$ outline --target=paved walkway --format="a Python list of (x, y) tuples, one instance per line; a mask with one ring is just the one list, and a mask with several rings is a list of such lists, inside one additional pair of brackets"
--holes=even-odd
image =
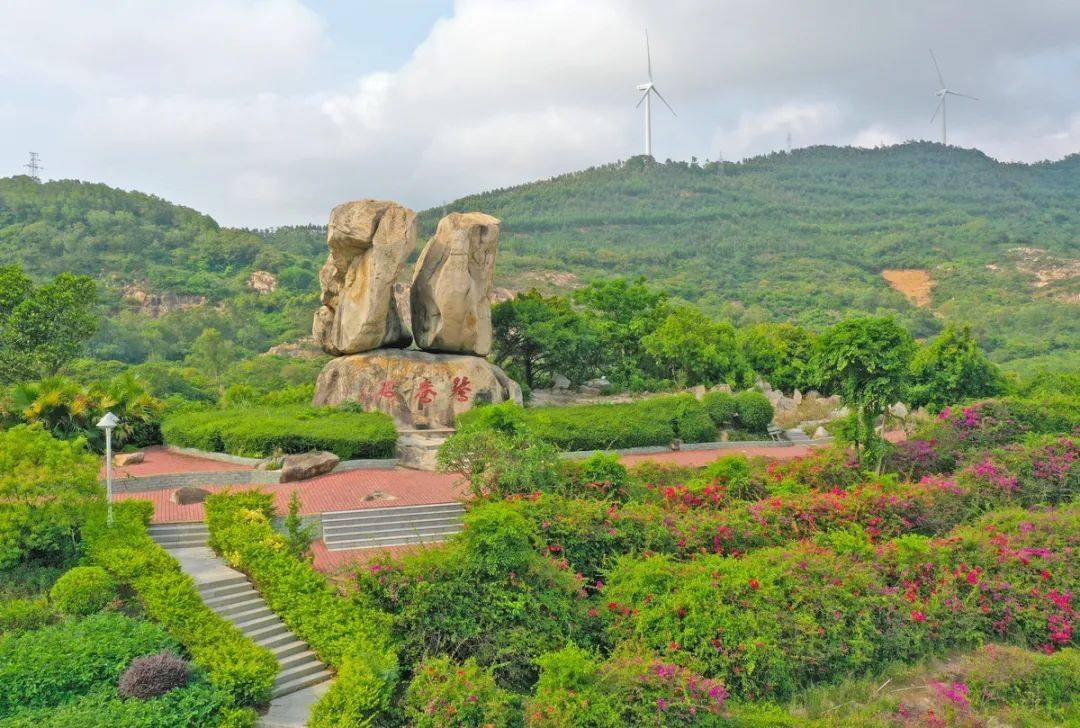
[[(452, 475), (396, 468), (385, 470), (356, 470), (330, 474), (298, 483), (230, 486), (206, 486), (205, 490), (216, 492), (224, 490), (236, 491), (257, 489), (273, 494), (278, 513), (286, 513), (292, 492), (299, 493), (302, 515), (314, 515), (322, 512), (395, 506), (443, 503), (461, 499), (465, 496), (463, 490), (455, 485), (460, 478)], [(178, 505), (172, 501), (173, 488), (153, 491), (116, 494), (117, 499), (139, 499), (152, 501), (155, 510), (153, 522), (160, 523), (204, 520), (205, 512), (202, 504)], [(379, 497), (382, 493), (390, 498)]]
[[(166, 446), (151, 446), (143, 449), (144, 461), (138, 464), (121, 467), (114, 467), (114, 478), (136, 477), (193, 472), (216, 472), (242, 470), (251, 470), (252, 466), (181, 454), (170, 451)], [(105, 470), (102, 468), (100, 477), (105, 478)]]

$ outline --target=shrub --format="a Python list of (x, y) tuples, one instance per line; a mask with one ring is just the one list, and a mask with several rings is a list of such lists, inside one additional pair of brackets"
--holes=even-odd
[(714, 424), (718, 427), (730, 427), (735, 424), (738, 413), (736, 398), (728, 392), (715, 391), (706, 393), (701, 400), (702, 405), (708, 413)]
[[(669, 444), (677, 438), (689, 443), (715, 440), (716, 429), (704, 408), (691, 394), (674, 396), (648, 398), (631, 403), (583, 405), (566, 407), (506, 408), (514, 413), (503, 412), (500, 416), (500, 423), (510, 420), (532, 435), (553, 444), (564, 451), (604, 450)], [(492, 408), (481, 407), (461, 414), (457, 420), (459, 429), (494, 427), (489, 412)]]
[(556, 486), (561, 465), (558, 451), (554, 446), (526, 433), (507, 434), (499, 429), (483, 429), (469, 427), (452, 435), (438, 450), (437, 460), (440, 471), (458, 473), (467, 480), (475, 497), (491, 496), (502, 497), (510, 494), (552, 489)]
[(0, 432), (0, 568), (8, 567), (30, 557), (37, 557), (50, 563), (60, 563), (73, 556), (78, 543), (79, 531), (86, 505), (104, 494), (98, 482), (99, 461), (88, 452), (82, 440), (66, 441), (56, 439), (38, 425), (19, 425)]
[(145, 700), (163, 695), (170, 691), (187, 685), (192, 677), (189, 664), (170, 651), (162, 651), (154, 654), (136, 658), (121, 675), (118, 686), (120, 696)]
[(59, 578), (50, 591), (50, 596), (53, 602), (62, 613), (75, 616), (85, 616), (102, 610), (118, 597), (117, 584), (103, 568), (95, 566), (81, 566), (72, 569)]
[(162, 424), (162, 431), (167, 442), (174, 445), (255, 457), (267, 457), (278, 451), (285, 453), (301, 453), (313, 450), (327, 450), (344, 459), (381, 458), (393, 457), (396, 446), (396, 429), (388, 415), (299, 405), (275, 407), (261, 406), (179, 412), (166, 416)]
[(311, 725), (316, 726), (338, 726), (367, 725), (370, 719), (388, 706), (397, 682), (397, 658), (388, 641), (390, 629), (388, 616), (363, 604), (353, 604), (336, 594), (324, 577), (290, 552), (285, 538), (272, 530), (269, 519), (273, 514), (272, 500), (267, 494), (250, 491), (236, 494), (220, 493), (207, 498), (206, 507), (211, 546), (225, 557), (228, 562), (248, 575), (273, 612), (316, 652), (320, 659), (334, 666), (339, 671), (334, 685), (314, 709)]
[(90, 616), (84, 619), (64, 621), (38, 630), (0, 640), (0, 719), (18, 710), (58, 705), (93, 690), (101, 683), (115, 684), (123, 668), (135, 657), (164, 649), (179, 649), (178, 645), (158, 626), (149, 622), (137, 621), (118, 613), (104, 613)]
[(149, 700), (132, 700), (121, 697), (112, 686), (98, 688), (71, 701), (54, 707), (22, 710), (3, 722), (6, 728), (119, 728), (175, 728), (179, 726), (214, 726), (218, 728), (253, 728), (255, 717), (254, 711), (227, 706), (227, 696), (204, 681), (200, 681)]
[(149, 616), (158, 622), (186, 647), (196, 663), (206, 669), (210, 682), (241, 706), (258, 705), (267, 702), (279, 666), (270, 651), (258, 646), (231, 624), (210, 610), (201, 599), (191, 578), (181, 572), (177, 561), (149, 537), (146, 529), (152, 504), (135, 501), (125, 501), (114, 506), (114, 525), (107, 525), (103, 508), (98, 509), (87, 522), (86, 543), (89, 559), (106, 569), (116, 578), (132, 586)]
[(559, 484), (557, 490), (564, 495), (579, 497), (608, 498), (619, 500), (627, 500), (631, 495), (629, 491), (630, 479), (627, 468), (619, 462), (619, 457), (617, 453), (596, 452), (582, 460), (563, 460), (559, 469)]
[(512, 503), (493, 502), (474, 509), (466, 517), (465, 530), (446, 546), (412, 553), (397, 561), (382, 558), (359, 571), (360, 591), (393, 616), (393, 630), (404, 664), (414, 664), (430, 654), (444, 653), (457, 662), (472, 657), (480, 667), (493, 667), (500, 686), (519, 691), (529, 689), (536, 675), (535, 657), (558, 647), (571, 638), (591, 639), (587, 632), (599, 626), (586, 617), (579, 579), (563, 564), (536, 554), (532, 544), (537, 535), (532, 525)]
[(516, 723), (514, 699), (508, 692), (498, 687), (490, 669), (481, 668), (470, 658), (460, 665), (453, 664), (447, 656), (437, 656), (425, 660), (416, 668), (405, 697), (405, 709), (409, 725), (418, 728), (441, 728), (445, 726), (468, 726), (502, 728)]
[(804, 685), (857, 673), (891, 660), (910, 660), (956, 646), (973, 646), (991, 637), (1053, 651), (1072, 642), (1073, 598), (1080, 574), (1071, 550), (1080, 521), (1080, 505), (1038, 513), (1017, 509), (999, 510), (927, 543), (923, 558), (909, 559), (899, 542), (881, 543), (871, 558), (862, 558), (858, 549), (842, 554), (808, 541), (752, 552), (738, 559), (704, 556), (681, 564), (664, 555), (642, 560), (623, 558), (613, 567), (601, 596), (613, 640), (638, 639), (664, 658), (682, 666), (698, 666), (708, 678), (723, 680), (732, 691), (753, 700), (771, 696), (786, 696)]
[(0, 601), (0, 635), (15, 634), (38, 629), (52, 621), (54, 614), (52, 608), (46, 599), (25, 599), (17, 598)]
[(772, 404), (763, 393), (753, 390), (748, 390), (736, 394), (734, 398), (739, 423), (744, 429), (757, 433), (765, 433), (768, 424), (773, 420), (773, 411)]

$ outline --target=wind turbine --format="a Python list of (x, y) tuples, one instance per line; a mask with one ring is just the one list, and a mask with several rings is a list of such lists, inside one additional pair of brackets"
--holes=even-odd
[(946, 108), (946, 100), (949, 95), (957, 96), (974, 100), (978, 100), (976, 97), (953, 91), (947, 88), (937, 61), (931, 48), (930, 54), (939, 79), (941, 88), (935, 93), (939, 100), (938, 104), (931, 119), (931, 124), (940, 112), (941, 118), (941, 124), (942, 144), (947, 145)]
[(671, 112), (673, 116), (677, 116), (673, 109), (655, 86), (652, 75), (651, 64), (651, 55), (647, 30), (645, 31), (649, 82), (637, 85), (637, 90), (644, 92), (635, 108), (640, 107), (643, 101), (645, 105), (645, 152), (646, 156), (652, 156), (651, 98), (654, 93)]

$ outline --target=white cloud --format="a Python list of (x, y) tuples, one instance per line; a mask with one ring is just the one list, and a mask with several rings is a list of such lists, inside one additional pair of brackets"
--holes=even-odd
[(950, 112), (950, 140), (1008, 159), (1058, 158), (1080, 146), (1080, 3), (985, 0), (976, 16), (964, 0), (912, 0), (901, 5), (833, 0), (737, 2), (733, 0), (671, 0), (661, 5), (645, 0), (458, 0), (451, 15), (436, 22), (405, 63), (393, 68), (358, 68), (351, 79), (323, 73), (330, 57), (346, 67), (350, 43), (363, 43), (365, 34), (396, 29), (367, 27), (358, 11), (355, 28), (335, 28), (299, 0), (189, 0), (183, 3), (70, 0), (10, 0), (0, 10), (0, 81), (10, 88), (4, 108), (18, 107), (19, 114), (0, 113), (0, 158), (20, 165), (28, 147), (42, 151), (51, 174), (89, 178), (163, 194), (213, 214), (225, 223), (259, 225), (320, 220), (337, 201), (364, 196), (392, 197), (419, 209), (457, 196), (629, 156), (642, 150), (641, 115), (634, 86), (645, 79), (643, 28), (649, 26), (656, 83), (680, 115), (654, 107), (654, 145), (660, 158), (737, 157), (782, 148), (789, 131), (796, 146), (827, 143), (871, 145), (939, 135), (930, 121), (937, 82), (926, 47), (935, 46), (948, 82), (983, 99)]

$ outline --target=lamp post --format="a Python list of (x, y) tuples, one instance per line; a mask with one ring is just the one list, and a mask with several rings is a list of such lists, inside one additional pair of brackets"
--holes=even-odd
[(97, 427), (103, 429), (105, 433), (106, 443), (106, 469), (107, 491), (107, 522), (110, 527), (113, 523), (112, 492), (113, 492), (112, 469), (112, 434), (113, 430), (119, 423), (119, 418), (111, 412), (107, 412), (97, 423)]

